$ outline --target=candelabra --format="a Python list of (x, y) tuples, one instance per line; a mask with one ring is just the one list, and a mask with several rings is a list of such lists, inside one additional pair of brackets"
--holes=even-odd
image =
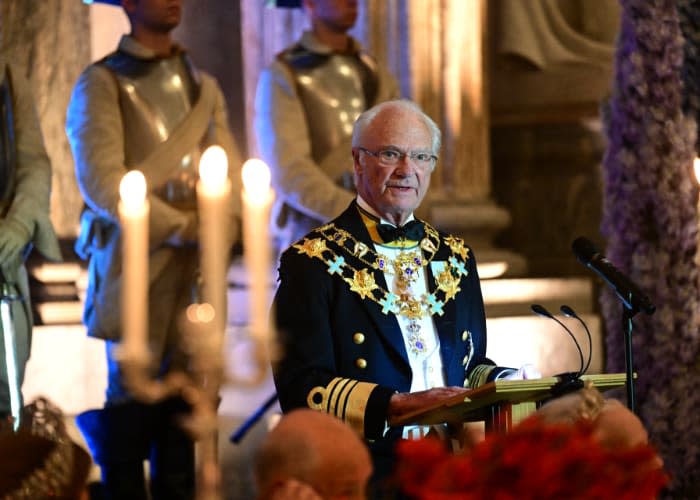
[(241, 194), (243, 205), (244, 261), (250, 278), (249, 331), (255, 347), (253, 371), (246, 376), (225, 376), (223, 355), (226, 324), (226, 306), (228, 255), (226, 239), (231, 189), (227, 173), (226, 153), (219, 146), (212, 146), (203, 153), (200, 165), (200, 179), (197, 185), (197, 198), (199, 213), (200, 268), (202, 277), (202, 302), (188, 306), (179, 323), (183, 350), (190, 357), (189, 371), (172, 371), (159, 380), (153, 377), (151, 360), (147, 349), (148, 257), (148, 203), (145, 179), (139, 171), (131, 171), (125, 176), (120, 187), (121, 201), (119, 209), (123, 235), (123, 277), (122, 312), (124, 335), (119, 358), (126, 385), (136, 398), (146, 403), (156, 403), (174, 395), (182, 397), (191, 407), (191, 414), (181, 423), (198, 445), (197, 496), (199, 500), (221, 499), (221, 475), (218, 463), (217, 433), (218, 429), (217, 411), (220, 388), (224, 382), (240, 385), (259, 385), (268, 373), (266, 309), (269, 268), (269, 242), (266, 229), (272, 195), (268, 166), (258, 160), (246, 162), (243, 169), (244, 190)]

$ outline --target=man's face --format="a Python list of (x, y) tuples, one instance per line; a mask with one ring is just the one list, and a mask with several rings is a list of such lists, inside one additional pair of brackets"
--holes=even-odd
[(321, 22), (334, 31), (345, 32), (353, 27), (357, 18), (358, 10), (358, 0), (306, 0), (306, 6), (312, 19), (317, 22)]
[(152, 32), (159, 33), (169, 33), (180, 23), (182, 12), (182, 0), (123, 0), (122, 4), (133, 24)]
[(421, 153), (433, 154), (431, 133), (426, 123), (413, 111), (397, 107), (388, 107), (381, 111), (364, 131), (357, 147), (353, 148), (353, 153), (357, 192), (374, 210), (385, 219), (397, 225), (403, 224), (408, 216), (418, 207), (427, 192), (434, 163), (427, 166), (405, 156), (394, 165), (387, 165), (382, 159), (371, 154), (392, 149), (400, 154)]

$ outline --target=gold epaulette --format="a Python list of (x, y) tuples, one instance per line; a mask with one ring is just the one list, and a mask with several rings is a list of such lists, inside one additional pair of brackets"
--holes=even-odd
[(365, 413), (370, 395), (377, 384), (365, 382), (347, 378), (336, 377), (325, 387), (319, 386), (312, 388), (307, 397), (307, 405), (312, 409), (326, 412), (340, 419), (349, 425), (357, 432), (359, 436), (364, 437)]

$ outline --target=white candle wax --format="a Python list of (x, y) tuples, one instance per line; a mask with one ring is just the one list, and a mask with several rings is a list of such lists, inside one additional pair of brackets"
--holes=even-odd
[(242, 171), (243, 185), (242, 197), (243, 215), (243, 235), (244, 261), (247, 273), (249, 285), (249, 316), (248, 320), (253, 337), (261, 344), (267, 342), (268, 289), (270, 258), (270, 245), (268, 225), (270, 209), (275, 195), (270, 187), (270, 174), (269, 167), (262, 161), (258, 159), (250, 159), (244, 163)]
[(222, 342), (227, 318), (226, 295), (227, 267), (228, 257), (226, 245), (226, 238), (231, 190), (231, 185), (228, 176), (228, 163), (226, 152), (219, 146), (210, 146), (202, 155), (199, 167), (200, 179), (197, 184), (197, 192), (199, 215), (200, 265), (203, 281), (202, 299), (214, 308), (215, 319), (213, 323), (219, 342)]
[(119, 187), (121, 200), (118, 207), (122, 233), (122, 280), (121, 297), (122, 339), (126, 356), (138, 359), (146, 359), (148, 355), (147, 339), (148, 327), (148, 229), (149, 204), (146, 195), (146, 182), (142, 172), (133, 169), (123, 177)]

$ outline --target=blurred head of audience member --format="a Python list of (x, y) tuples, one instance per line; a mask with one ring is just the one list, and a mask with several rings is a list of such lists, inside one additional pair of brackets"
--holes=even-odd
[(298, 409), (284, 415), (266, 437), (256, 456), (255, 473), (259, 500), (303, 499), (312, 500), (366, 499), (367, 484), (372, 471), (371, 459), (366, 446), (350, 427), (334, 417), (322, 412), (306, 409)]
[[(648, 434), (640, 418), (616, 399), (605, 399), (600, 392), (589, 383), (584, 388), (550, 401), (542, 406), (537, 413), (541, 419), (549, 423), (563, 423), (574, 424), (578, 422), (587, 422), (592, 426), (594, 438), (604, 447), (608, 449), (626, 449), (648, 444)], [(661, 459), (657, 457), (660, 467), (662, 464)]]
[(0, 424), (0, 498), (9, 498), (15, 500), (55, 499), (60, 500), (85, 500), (89, 499), (86, 485), (91, 463), (89, 454), (70, 439), (66, 432), (62, 414), (59, 410), (44, 399), (39, 399), (23, 408), (19, 428), (15, 431), (10, 420)]

